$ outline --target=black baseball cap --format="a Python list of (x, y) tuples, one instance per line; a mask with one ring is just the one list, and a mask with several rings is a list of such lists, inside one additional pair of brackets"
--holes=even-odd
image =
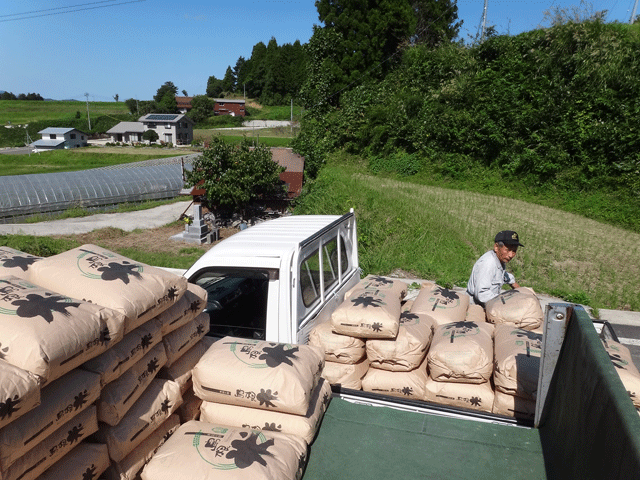
[(511, 231), (507, 230), (508, 231), (501, 231), (496, 234), (495, 239), (495, 243), (501, 242), (507, 245), (525, 246), (519, 242), (519, 236), (515, 231)]

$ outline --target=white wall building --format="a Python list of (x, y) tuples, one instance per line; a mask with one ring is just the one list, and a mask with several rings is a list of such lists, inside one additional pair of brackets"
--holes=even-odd
[(74, 128), (63, 128), (49, 127), (41, 131), (37, 132), (42, 135), (42, 139), (34, 141), (31, 145), (35, 151), (51, 150), (56, 149), (68, 149), (88, 146), (88, 138), (87, 134)]

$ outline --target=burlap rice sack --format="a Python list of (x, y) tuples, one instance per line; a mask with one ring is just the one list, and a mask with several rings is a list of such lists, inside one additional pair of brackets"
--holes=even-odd
[(370, 362), (365, 356), (357, 364), (344, 364), (333, 362), (325, 362), (324, 368), (322, 372), (322, 377), (328, 381), (332, 385), (338, 385), (342, 387), (357, 390), (361, 390), (362, 386), (362, 379), (368, 371)]
[(625, 346), (617, 342), (610, 340), (605, 340), (603, 344), (623, 384), (635, 406), (640, 409), (640, 373), (635, 366), (629, 349)]
[(494, 344), (495, 366), (493, 376), (496, 390), (508, 394), (535, 400), (536, 396), (541, 358), (542, 335), (522, 329), (516, 328), (509, 324), (496, 325), (494, 333)]
[(0, 276), (12, 275), (24, 279), (28, 279), (28, 271), (31, 265), (43, 257), (34, 256), (14, 249), (6, 246), (0, 246)]
[(206, 337), (199, 341), (174, 362), (170, 367), (163, 367), (158, 374), (158, 378), (168, 379), (174, 381), (180, 386), (181, 392), (183, 395), (188, 387), (189, 387), (193, 369), (208, 348), (207, 342), (204, 339), (212, 337)]
[(121, 461), (135, 448), (168, 418), (182, 402), (178, 385), (168, 380), (153, 379), (149, 386), (117, 425), (113, 426), (102, 424), (96, 436), (101, 441), (108, 445), (110, 458), (116, 462)]
[(105, 444), (82, 442), (70, 452), (68, 453), (40, 476), (38, 480), (90, 480), (97, 479), (109, 466), (108, 448)]
[(535, 400), (527, 399), (521, 397), (509, 395), (497, 390), (495, 392), (492, 413), (502, 415), (530, 420), (533, 420), (535, 416)]
[(98, 420), (112, 426), (117, 425), (157, 375), (160, 369), (166, 362), (167, 358), (163, 344), (157, 344), (140, 360), (118, 378), (104, 387), (97, 403), (97, 410)]
[(426, 401), (458, 407), (490, 412), (492, 412), (494, 400), (494, 393), (489, 382), (478, 384), (473, 384), (449, 382), (438, 382), (428, 377), (426, 384), (426, 388), (424, 400)]
[(162, 326), (162, 335), (165, 336), (172, 331), (186, 324), (195, 318), (204, 311), (207, 303), (207, 291), (201, 287), (191, 283), (187, 283), (187, 289), (182, 297), (173, 305), (162, 313), (157, 317)]
[(422, 289), (415, 300), (411, 309), (411, 313), (425, 314), (429, 315), (435, 319), (437, 324), (464, 321), (469, 304), (469, 296), (464, 293), (454, 291), (438, 286), (431, 289)]
[(4, 470), (36, 446), (63, 425), (93, 404), (100, 394), (100, 380), (97, 374), (81, 370), (75, 369), (45, 387), (41, 392), (41, 403), (23, 416), (0, 430), (0, 464)]
[(402, 301), (407, 292), (407, 285), (404, 281), (387, 277), (373, 275), (369, 275), (360, 280), (358, 284), (348, 291), (345, 295), (345, 300), (349, 299), (352, 295), (362, 289), (370, 291), (375, 291), (392, 294), (399, 297)]
[(370, 368), (365, 376), (362, 380), (362, 390), (387, 395), (409, 399), (422, 400), (425, 394), (425, 389), (427, 377), (427, 364), (426, 360), (417, 368), (408, 372), (395, 372)]
[(123, 314), (126, 318), (125, 333), (129, 332), (173, 305), (185, 293), (187, 286), (186, 278), (132, 260), (95, 245), (87, 244), (72, 250), (40, 260), (31, 267), (30, 277), (35, 283), (74, 298), (84, 299), (95, 304), (111, 308)]
[(209, 332), (210, 326), (210, 316), (206, 313), (202, 313), (186, 324), (171, 332), (167, 336), (163, 337), (163, 341), (167, 355), (167, 360), (166, 365), (168, 368), (204, 337)]
[(89, 359), (98, 355), (115, 343), (122, 339), (124, 322), (122, 315), (108, 308), (69, 298), (13, 276), (0, 278), (0, 341), (2, 345), (2, 357), (8, 362), (40, 377), (41, 385), (65, 374)]
[[(8, 363), (0, 358), (0, 428), (15, 421), (37, 406), (40, 402), (40, 387), (36, 376), (26, 371)], [(3, 348), (0, 342), (0, 356), (1, 358)]]
[(490, 380), (493, 369), (493, 342), (492, 337), (494, 326), (485, 322), (457, 322), (439, 326), (435, 328), (433, 340), (427, 356), (431, 378), (437, 381), (445, 381), (467, 383), (482, 383)]
[(162, 341), (161, 328), (160, 323), (156, 320), (151, 320), (125, 335), (123, 339), (105, 352), (83, 364), (81, 368), (97, 373), (101, 375), (101, 383), (103, 386), (113, 381), (137, 362), (152, 348)]
[(393, 340), (387, 339), (383, 340), (371, 339), (366, 342), (366, 353), (372, 368), (394, 371), (409, 371), (418, 368), (423, 361), (432, 339), (433, 327), (436, 321), (428, 315), (405, 312), (400, 315), (400, 325), (397, 337)]
[(284, 413), (267, 411), (245, 407), (207, 402), (203, 402), (201, 406), (201, 421), (217, 424), (249, 429), (258, 431), (265, 430), (300, 436), (309, 444), (313, 442), (315, 435), (331, 398), (331, 388), (328, 381), (321, 378), (312, 395), (308, 410), (305, 415), (295, 415)]
[[(331, 322), (334, 332), (339, 334), (362, 338), (395, 338), (398, 330), (402, 296), (405, 291), (406, 283), (387, 281), (381, 277), (376, 277), (375, 282), (367, 281), (367, 277), (345, 295), (345, 299), (331, 315)], [(372, 285), (378, 285), (379, 288), (372, 288)]]
[(465, 319), (465, 321), (486, 322), (486, 316), (484, 308), (481, 305), (471, 304), (468, 307)]
[(84, 439), (96, 431), (98, 427), (95, 407), (91, 406), (61, 426), (54, 432), (14, 462), (2, 475), (2, 480), (35, 480), (42, 473), (67, 454)]
[(326, 361), (330, 361), (338, 363), (353, 364), (361, 360), (365, 354), (365, 343), (362, 339), (346, 335), (337, 334), (333, 332), (331, 322), (324, 322), (315, 326), (309, 334), (309, 345), (320, 348), (324, 352)]
[[(180, 419), (181, 424), (192, 420), (196, 420), (200, 419), (200, 409), (203, 401), (194, 394), (191, 383), (189, 387), (183, 395), (183, 402), (176, 411)], [(223, 404), (217, 404), (215, 405), (227, 406)], [(241, 409), (245, 407), (237, 407)], [(265, 411), (261, 410), (259, 411), (263, 412)]]
[(307, 457), (307, 444), (301, 437), (266, 431), (257, 432), (247, 429), (241, 429), (196, 421), (191, 421), (181, 426), (158, 451), (144, 468), (141, 474), (142, 480), (247, 480), (301, 480)]
[(180, 426), (180, 420), (176, 414), (173, 414), (164, 422), (148, 437), (122, 460), (119, 462), (112, 462), (110, 467), (106, 472), (105, 477), (109, 480), (139, 480), (138, 472), (148, 463), (157, 451)]
[(524, 287), (506, 291), (485, 303), (485, 309), (488, 322), (496, 324), (502, 323), (511, 324), (519, 328), (530, 330), (538, 328), (543, 322), (543, 313), (539, 300), (532, 289)]
[(225, 337), (212, 345), (194, 368), (192, 376), (196, 395), (206, 401), (231, 404), (304, 415), (307, 410), (311, 394), (317, 383), (324, 365), (324, 355), (320, 349), (307, 345), (295, 345), (229, 337)]

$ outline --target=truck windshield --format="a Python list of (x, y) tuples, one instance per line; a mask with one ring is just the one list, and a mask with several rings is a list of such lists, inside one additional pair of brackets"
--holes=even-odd
[(266, 323), (267, 299), (269, 281), (267, 272), (241, 270), (211, 270), (199, 273), (189, 281), (203, 288), (209, 293), (205, 311), (210, 317), (210, 330), (208, 335), (216, 337), (232, 336), (244, 338), (265, 339)]

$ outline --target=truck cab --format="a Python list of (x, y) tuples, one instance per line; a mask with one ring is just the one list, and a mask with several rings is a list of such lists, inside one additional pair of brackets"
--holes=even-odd
[(343, 301), (345, 292), (357, 284), (360, 278), (358, 259), (355, 215), (352, 211), (342, 216), (326, 215), (287, 216), (261, 223), (240, 232), (214, 246), (183, 275), (192, 283), (199, 285), (209, 293), (206, 311), (210, 317), (210, 335), (218, 337), (233, 336), (288, 343), (306, 343), (310, 331), (318, 322), (327, 321), (332, 311)]

